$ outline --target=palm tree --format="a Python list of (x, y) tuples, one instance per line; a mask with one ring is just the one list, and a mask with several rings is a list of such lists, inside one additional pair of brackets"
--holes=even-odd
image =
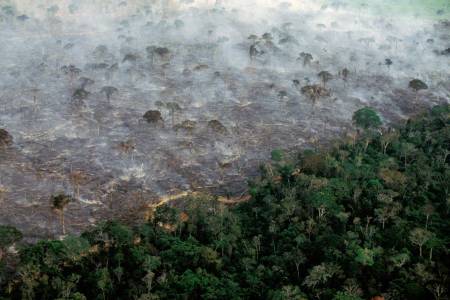
[(182, 110), (178, 103), (174, 102), (167, 102), (166, 105), (167, 108), (169, 109), (172, 120), (172, 126), (174, 126), (175, 122), (175, 113)]
[(341, 75), (343, 80), (346, 81), (347, 81), (348, 77), (350, 73), (350, 71), (346, 68), (345, 68), (340, 72), (340, 76)]
[(390, 68), (390, 67), (393, 63), (393, 62), (390, 58), (386, 58), (385, 60), (385, 64), (388, 68), (389, 70)]
[(423, 81), (422, 81), (418, 79), (413, 79), (413, 80), (409, 82), (409, 87), (415, 91), (416, 93), (416, 101), (418, 97), (418, 93), (420, 90), (424, 90), (428, 89), (427, 83), (426, 85)]
[(332, 74), (327, 71), (320, 71), (322, 72), (318, 73), (318, 77), (320, 77), (322, 81), (323, 86), (325, 89), (326, 85), (326, 82), (330, 81), (332, 78), (333, 80), (333, 78)]
[(312, 60), (313, 60), (313, 56), (309, 53), (301, 52), (299, 56), (298, 60), (303, 60), (303, 66), (310, 65)]
[(60, 214), (60, 220), (62, 228), (62, 232), (64, 236), (66, 233), (65, 227), (64, 212), (65, 208), (73, 199), (72, 197), (64, 194), (58, 194), (60, 195), (53, 196), (52, 199), (52, 208)]
[(81, 73), (81, 69), (78, 68), (73, 65), (68, 65), (70, 66), (64, 66), (60, 69), (64, 72), (63, 73), (69, 76), (69, 82), (71, 87), (72, 87), (73, 79)]
[(104, 86), (101, 90), (102, 93), (106, 93), (105, 94), (107, 98), (108, 103), (109, 102), (111, 97), (113, 94), (118, 92), (118, 89), (114, 87), (110, 86)]

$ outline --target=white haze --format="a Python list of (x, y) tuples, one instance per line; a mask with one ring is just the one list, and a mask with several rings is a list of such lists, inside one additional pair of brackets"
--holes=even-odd
[[(399, 122), (435, 104), (448, 103), (450, 91), (449, 56), (440, 53), (450, 47), (450, 25), (436, 20), (391, 15), (388, 11), (385, 16), (372, 15), (365, 9), (353, 9), (343, 1), (334, 1), (328, 6), (319, 5), (316, 1), (188, 1), (70, 1), (0, 0), (0, 7), (9, 5), (14, 11), (14, 17), (3, 12), (0, 22), (0, 128), (6, 129), (15, 139), (12, 147), (0, 151), (0, 200), (2, 204), (0, 223), (15, 224), (30, 237), (50, 236), (60, 231), (57, 218), (51, 210), (50, 196), (61, 191), (80, 197), (67, 208), (67, 225), (71, 232), (77, 232), (89, 224), (104, 218), (122, 215), (163, 195), (189, 190), (202, 190), (233, 194), (244, 192), (247, 177), (255, 174), (260, 163), (269, 159), (271, 150), (279, 148), (287, 150), (313, 147), (352, 132), (351, 116), (354, 111), (367, 105), (378, 109), (386, 124)], [(192, 132), (172, 129), (170, 112), (163, 110), (164, 127), (146, 123), (142, 117), (147, 110), (157, 110), (156, 101), (175, 102), (183, 109), (174, 116), (176, 125), (185, 120), (197, 121), (197, 126)], [(324, 69), (335, 77), (327, 85), (332, 95), (319, 99), (315, 105), (293, 85), (293, 80), (299, 80), (301, 86), (320, 82), (317, 74)], [(267, 32), (272, 34), (274, 47), (253, 61), (249, 59), (250, 35), (260, 36)], [(86, 100), (72, 100), (72, 94), (80, 85), (79, 77), (88, 77), (96, 82), (85, 87), (89, 94)], [(148, 57), (146, 50), (148, 46), (167, 47), (171, 52), (169, 60)], [(408, 82), (415, 78), (423, 80), (430, 88), (417, 94), (408, 88)], [(226, 134), (216, 133), (207, 125), (210, 120), (218, 120), (228, 129)], [(64, 74), (61, 67), (75, 65), (82, 72), (73, 78)], [(297, 59), (301, 52), (311, 53), (314, 59), (310, 67)], [(105, 85), (119, 89), (108, 102), (101, 90)], [(128, 142), (136, 146), (133, 152), (120, 151), (120, 143)], [(344, 68), (351, 70), (347, 83), (338, 74)], [(84, 176), (77, 184), (72, 175), (75, 171)], [(107, 52), (95, 51), (100, 44), (106, 46)], [(394, 63), (389, 67), (385, 65), (386, 58)], [(130, 53), (135, 60), (123, 60)], [(58, 2), (59, 10), (51, 9)], [(117, 63), (116, 70), (108, 69)]]

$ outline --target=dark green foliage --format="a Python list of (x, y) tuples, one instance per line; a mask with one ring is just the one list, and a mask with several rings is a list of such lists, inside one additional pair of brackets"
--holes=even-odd
[(82, 88), (76, 89), (72, 96), (72, 99), (75, 100), (85, 100), (89, 96), (89, 92)]
[[(261, 177), (249, 184), (251, 200), (230, 208), (207, 196), (184, 200), (182, 209), (166, 206), (159, 207), (149, 222), (134, 228), (109, 221), (78, 237), (69, 237), (61, 241), (44, 241), (21, 248), (15, 274), (4, 283), (0, 297), (15, 299), (306, 299), (359, 300), (382, 294), (388, 299), (448, 299), (450, 257), (448, 253), (450, 230), (450, 168), (450, 129), (449, 106), (441, 106), (396, 130), (363, 136), (354, 143), (341, 145), (324, 152), (306, 151), (294, 159), (277, 150), (272, 153), (272, 164), (262, 167)], [(364, 129), (378, 127), (382, 123), (373, 110), (367, 108), (356, 114), (355, 121)], [(387, 135), (393, 133), (395, 138), (387, 139)]]
[(409, 82), (409, 87), (416, 91), (428, 89), (427, 83), (426, 85), (423, 81), (422, 81), (418, 79), (413, 79), (413, 80)]
[(389, 67), (393, 64), (393, 61), (391, 59), (387, 58), (385, 60), (385, 65)]
[(22, 235), (20, 231), (19, 231), (15, 228), (10, 226), (6, 226), (0, 225), (0, 249), (3, 249), (22, 239)]
[(273, 150), (271, 153), (271, 159), (276, 162), (278, 162), (282, 160), (283, 158), (283, 152), (281, 150), (277, 149), (278, 150)]
[(376, 128), (380, 127), (382, 123), (380, 118), (377, 113), (373, 109), (369, 107), (365, 107), (355, 112), (353, 116), (353, 120), (356, 126), (357, 126), (364, 129), (375, 128)]
[(64, 194), (59, 194), (57, 195), (52, 197), (51, 199), (53, 208), (59, 210), (63, 210), (67, 204), (68, 204), (72, 201), (72, 197)]

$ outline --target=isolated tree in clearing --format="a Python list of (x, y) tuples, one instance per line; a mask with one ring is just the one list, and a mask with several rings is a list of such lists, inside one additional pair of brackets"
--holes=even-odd
[(59, 213), (60, 217), (61, 227), (62, 225), (62, 232), (64, 236), (66, 234), (65, 223), (65, 219), (64, 212), (67, 205), (73, 200), (72, 197), (64, 194), (58, 194), (60, 195), (53, 196), (51, 200), (52, 200), (52, 208)]
[(420, 90), (424, 90), (428, 89), (428, 85), (422, 81), (418, 79), (414, 79), (409, 82), (409, 87), (415, 91), (416, 95), (416, 101), (418, 97), (418, 93)]

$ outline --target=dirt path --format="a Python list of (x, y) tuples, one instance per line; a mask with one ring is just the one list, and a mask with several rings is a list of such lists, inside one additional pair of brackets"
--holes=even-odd
[[(202, 194), (198, 192), (186, 191), (185, 191), (174, 195), (168, 195), (160, 198), (158, 202), (154, 204), (150, 204), (148, 208), (156, 208), (172, 201), (178, 200), (185, 197), (192, 196), (197, 196)], [(249, 195), (241, 195), (243, 196), (235, 197), (227, 197), (219, 196), (218, 199), (219, 202), (225, 204), (230, 205), (243, 202), (250, 200), (251, 196)]]

